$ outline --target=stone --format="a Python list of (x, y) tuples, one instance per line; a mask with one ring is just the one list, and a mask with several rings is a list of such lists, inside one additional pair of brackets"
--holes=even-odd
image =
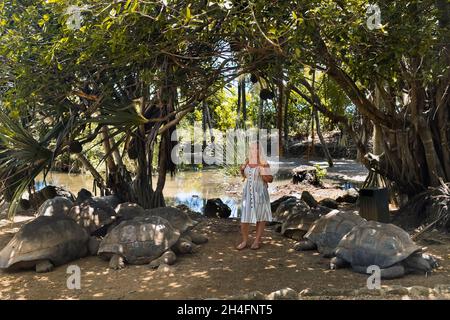
[(228, 297), (227, 300), (265, 300), (266, 298), (266, 296), (262, 293), (259, 291), (254, 291), (244, 294), (232, 296)]
[(311, 194), (311, 193), (307, 191), (303, 191), (301, 195), (301, 200), (305, 201), (308, 205), (310, 207), (315, 207), (319, 204), (318, 203), (315, 199)]
[(400, 285), (395, 285), (391, 286), (387, 286), (384, 288), (383, 289), (383, 294), (390, 295), (408, 295), (409, 293), (408, 289)]
[(204, 212), (205, 216), (215, 218), (229, 218), (231, 214), (231, 210), (229, 206), (224, 203), (223, 202), (220, 198), (215, 198), (213, 199), (208, 199), (204, 209)]
[(172, 272), (174, 268), (171, 266), (164, 263), (163, 263), (159, 265), (157, 269), (158, 272), (165, 273)]
[(285, 289), (278, 290), (271, 293), (267, 295), (267, 300), (297, 300), (298, 298), (298, 293), (294, 290), (290, 288), (283, 288)]
[(293, 184), (303, 183), (307, 183), (316, 186), (322, 186), (322, 182), (320, 180), (317, 175), (317, 168), (316, 168), (312, 166), (302, 165), (297, 167), (292, 170), (292, 180)]
[(333, 209), (337, 209), (338, 207), (338, 202), (336, 200), (329, 198), (325, 198), (320, 201), (319, 200), (319, 205), (327, 207)]
[(342, 202), (349, 203), (356, 203), (359, 197), (359, 194), (357, 190), (353, 188), (349, 188), (351, 189), (346, 190), (345, 194), (341, 196), (340, 196), (335, 200), (339, 203), (344, 203)]
[(300, 290), (299, 297), (307, 297), (316, 296), (320, 296), (320, 293), (311, 289), (312, 288), (307, 288), (305, 289), (301, 291)]
[(421, 286), (413, 286), (408, 288), (409, 294), (413, 296), (429, 296), (432, 292), (433, 291), (429, 288)]
[(325, 296), (351, 296), (355, 294), (355, 290), (349, 289), (337, 289), (333, 288), (331, 289), (326, 289), (323, 291), (322, 291), (320, 295)]
[(373, 289), (363, 288), (355, 291), (355, 295), (360, 296), (381, 296), (383, 292), (381, 289)]
[(450, 294), (450, 285), (444, 284), (439, 284), (434, 287), (434, 292), (437, 294)]

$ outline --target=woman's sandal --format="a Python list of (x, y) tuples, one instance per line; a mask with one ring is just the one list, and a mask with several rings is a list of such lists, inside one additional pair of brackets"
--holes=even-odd
[(240, 244), (236, 246), (236, 249), (240, 251), (248, 247), (248, 244), (245, 242), (241, 242)]

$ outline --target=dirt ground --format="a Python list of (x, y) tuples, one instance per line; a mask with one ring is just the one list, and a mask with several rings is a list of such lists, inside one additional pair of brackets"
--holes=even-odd
[[(224, 298), (257, 290), (265, 294), (288, 287), (299, 292), (307, 288), (317, 291), (335, 288), (358, 289), (366, 287), (367, 277), (348, 270), (328, 270), (328, 260), (320, 257), (316, 252), (297, 252), (292, 249), (294, 241), (284, 237), (275, 232), (271, 226), (267, 228), (262, 248), (256, 251), (250, 250), (236, 251), (234, 247), (238, 240), (238, 221), (227, 219), (209, 219), (198, 225), (198, 230), (208, 235), (209, 243), (202, 245), (197, 253), (183, 256), (168, 271), (152, 270), (145, 266), (128, 266), (121, 271), (108, 270), (108, 263), (96, 257), (89, 257), (72, 262), (81, 268), (81, 290), (68, 290), (66, 283), (69, 274), (66, 273), (68, 265), (57, 267), (53, 272), (45, 274), (37, 274), (33, 271), (25, 271), (14, 273), (0, 273), (0, 299), (189, 299)], [(426, 244), (429, 252), (440, 258), (440, 266), (431, 276), (409, 275), (400, 279), (382, 281), (382, 285), (422, 286), (432, 288), (439, 284), (450, 284), (450, 242), (434, 241)], [(0, 247), (5, 246), (22, 222), (0, 226)], [(346, 297), (352, 299), (365, 297)]]

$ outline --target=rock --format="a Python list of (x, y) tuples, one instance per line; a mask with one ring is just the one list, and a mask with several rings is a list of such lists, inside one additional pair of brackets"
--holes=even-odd
[(157, 270), (158, 272), (165, 273), (172, 272), (174, 268), (171, 266), (164, 263), (162, 263), (158, 266)]
[(327, 289), (321, 292), (320, 295), (323, 296), (351, 296), (355, 294), (355, 290), (349, 289), (336, 289), (332, 288), (334, 289)]
[(310, 288), (306, 288), (299, 293), (299, 297), (303, 297), (320, 296), (321, 294), (322, 293), (313, 290)]
[(267, 295), (267, 300), (297, 300), (298, 298), (298, 293), (294, 290), (290, 288), (286, 288), (271, 293)]
[(358, 191), (356, 189), (352, 188), (346, 190), (345, 194), (341, 196), (340, 196), (335, 200), (339, 203), (344, 203), (342, 202), (349, 203), (356, 203), (358, 199), (359, 195)]
[(382, 289), (373, 289), (363, 288), (355, 291), (355, 295), (360, 296), (381, 296), (383, 292)]
[(303, 191), (301, 195), (301, 199), (307, 203), (310, 207), (315, 207), (319, 204), (318, 203), (315, 199), (311, 194), (311, 193), (307, 191)]
[(231, 214), (231, 210), (220, 198), (216, 198), (214, 199), (208, 199), (204, 209), (204, 212), (205, 216), (209, 217), (218, 218), (229, 218)]
[(320, 201), (319, 200), (319, 205), (327, 207), (333, 209), (337, 209), (338, 207), (338, 202), (336, 200), (329, 198), (325, 198)]
[(302, 165), (297, 167), (292, 170), (292, 180), (293, 184), (303, 183), (307, 183), (311, 184), (315, 186), (322, 186), (322, 184), (320, 180), (317, 175), (317, 170), (315, 167), (311, 166)]
[(445, 295), (446, 294), (450, 294), (450, 285), (444, 284), (439, 284), (434, 287), (434, 292), (437, 294)]
[(409, 288), (408, 287), (409, 294), (413, 296), (428, 296), (432, 293), (432, 289), (426, 287), (420, 286), (413, 286)]
[(259, 291), (254, 291), (249, 293), (238, 295), (228, 297), (227, 300), (265, 300), (266, 298), (266, 296), (262, 293)]
[(386, 287), (381, 290), (383, 290), (382, 293), (388, 295), (408, 295), (409, 293), (408, 289), (400, 285), (394, 285), (392, 286), (386, 286)]

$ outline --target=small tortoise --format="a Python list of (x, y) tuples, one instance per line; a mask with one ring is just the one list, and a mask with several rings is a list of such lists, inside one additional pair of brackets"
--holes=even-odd
[(422, 248), (416, 245), (406, 231), (392, 224), (381, 223), (374, 221), (369, 221), (355, 227), (343, 237), (335, 251), (336, 256), (331, 261), (330, 267), (333, 269), (350, 265), (355, 272), (364, 273), (368, 273), (367, 268), (370, 266), (378, 266), (381, 271), (381, 278), (388, 279), (400, 277), (408, 273), (419, 273), (426, 274), (438, 265), (436, 261), (432, 256), (422, 253)]
[(176, 255), (171, 249), (179, 243), (180, 236), (180, 232), (175, 228), (165, 219), (158, 216), (148, 215), (135, 217), (134, 219), (123, 221), (109, 232), (100, 244), (98, 254), (102, 257), (108, 259), (110, 268), (115, 269), (120, 269), (124, 267), (125, 263), (132, 264), (150, 264), (151, 267), (157, 267), (159, 264), (164, 263), (169, 265), (174, 263), (176, 259)]
[(294, 209), (293, 212), (287, 216), (286, 220), (282, 223), (281, 228), (281, 234), (285, 236), (293, 239), (299, 241), (301, 240), (315, 221), (320, 218), (320, 214), (316, 212), (311, 210), (307, 211), (297, 212)]
[(162, 207), (144, 211), (148, 215), (153, 215), (161, 217), (169, 221), (170, 224), (179, 231), (181, 236), (180, 241), (187, 248), (192, 247), (191, 251), (196, 249), (196, 245), (203, 244), (208, 242), (208, 238), (203, 235), (197, 233), (192, 230), (198, 223), (198, 222), (190, 218), (188, 214), (179, 209), (172, 207)]
[(69, 217), (73, 219), (83, 227), (87, 230), (90, 235), (105, 236), (108, 226), (114, 222), (116, 218), (116, 213), (113, 208), (108, 205), (102, 201), (97, 200), (92, 198), (89, 198), (72, 207), (68, 214)]
[(79, 258), (86, 256), (88, 252), (95, 255), (98, 244), (94, 239), (90, 238), (86, 231), (73, 220), (60, 214), (59, 216), (41, 216), (22, 226), (22, 227), (0, 253), (0, 269), (4, 269), (10, 271), (35, 268), (36, 272), (48, 272), (52, 270), (54, 266), (58, 266)]
[(358, 212), (333, 210), (313, 223), (308, 231), (304, 236), (305, 240), (301, 241), (294, 246), (295, 250), (300, 251), (317, 249), (324, 257), (331, 257), (335, 248), (339, 243), (339, 242), (353, 227), (367, 221), (363, 218), (357, 213)]
[(293, 213), (305, 213), (310, 211), (310, 207), (304, 201), (297, 198), (288, 198), (288, 199), (281, 203), (273, 214), (273, 221), (279, 223), (283, 223), (287, 218), (287, 217)]
[(73, 206), (75, 204), (69, 198), (65, 197), (57, 196), (57, 197), (50, 199), (46, 200), (39, 208), (36, 214), (36, 216), (46, 216), (67, 215)]

